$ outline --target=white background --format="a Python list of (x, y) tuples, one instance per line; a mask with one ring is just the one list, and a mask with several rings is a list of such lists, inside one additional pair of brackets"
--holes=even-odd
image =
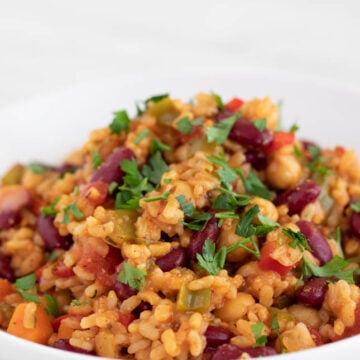
[(360, 88), (360, 0), (305, 0), (301, 1), (281, 0), (220, 0), (181, 0), (177, 1), (165, 0), (134, 1), (110, 0), (0, 0), (0, 107), (37, 96), (56, 92), (64, 88), (120, 77), (124, 74), (135, 73), (203, 73), (236, 72), (240, 71), (294, 74), (300, 77), (317, 78), (339, 83), (348, 88)]

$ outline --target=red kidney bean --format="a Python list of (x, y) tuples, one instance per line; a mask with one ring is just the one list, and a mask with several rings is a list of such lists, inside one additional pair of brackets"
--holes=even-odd
[(245, 151), (246, 162), (250, 163), (256, 170), (260, 170), (265, 168), (266, 166), (267, 160), (265, 155), (261, 151), (255, 150), (250, 150), (252, 149)]
[(186, 264), (186, 253), (184, 249), (185, 248), (180, 247), (179, 248), (175, 248), (166, 254), (160, 257), (155, 261), (156, 265), (160, 267), (162, 271), (166, 272), (171, 270), (175, 268), (176, 267), (184, 267)]
[(208, 347), (215, 347), (219, 346), (223, 344), (229, 343), (230, 339), (234, 336), (232, 332), (225, 328), (217, 326), (209, 325), (206, 330), (205, 335)]
[(195, 259), (197, 253), (202, 253), (202, 249), (206, 239), (211, 239), (215, 244), (220, 234), (220, 229), (218, 226), (218, 222), (216, 218), (211, 218), (204, 229), (193, 234), (189, 245), (187, 249), (187, 252), (190, 259)]
[(360, 213), (352, 213), (350, 218), (350, 222), (349, 224), (351, 233), (355, 236), (360, 238)]
[(44, 241), (45, 245), (49, 250), (53, 250), (58, 248), (62, 249), (66, 249), (70, 246), (71, 242), (71, 236), (61, 236), (58, 230), (54, 224), (54, 217), (52, 216), (45, 217), (40, 215), (37, 219), (37, 224), (39, 233)]
[(288, 210), (289, 215), (294, 215), (292, 214), (300, 213), (305, 207), (307, 205), (315, 200), (319, 196), (321, 189), (319, 185), (310, 180), (308, 180), (303, 183), (295, 188), (286, 191), (278, 196), (274, 201), (276, 205), (280, 205), (285, 204), (288, 206), (289, 212)]
[(262, 131), (258, 130), (252, 122), (240, 117), (234, 125), (229, 134), (230, 139), (237, 142), (247, 148), (258, 149), (264, 148), (270, 144), (273, 140), (272, 134), (267, 128)]
[(0, 278), (4, 278), (12, 282), (16, 279), (15, 278), (14, 272), (11, 266), (11, 257), (4, 254), (0, 252)]
[(242, 348), (235, 345), (227, 344), (219, 346), (213, 354), (210, 360), (236, 360), (240, 358), (243, 353), (246, 353), (250, 355), (250, 357), (260, 357), (267, 356), (276, 355), (277, 353), (273, 347), (267, 346), (256, 348), (244, 347)]
[(132, 296), (136, 295), (138, 291), (136, 289), (132, 289), (131, 287), (126, 284), (116, 281), (114, 284), (113, 288), (117, 296), (120, 301), (123, 301)]
[(135, 158), (135, 155), (132, 150), (127, 148), (121, 147), (114, 150), (105, 160), (100, 167), (96, 170), (91, 178), (91, 182), (102, 181), (109, 184), (113, 182), (122, 183), (122, 179), (124, 175), (123, 171), (122, 171), (120, 166), (120, 162), (124, 160), (130, 160)]
[(143, 311), (150, 310), (152, 309), (152, 305), (150, 303), (143, 301), (131, 312), (137, 317), (137, 318), (141, 316), (140, 315)]
[(329, 279), (325, 278), (315, 278), (308, 281), (303, 285), (298, 288), (295, 293), (296, 298), (300, 303), (311, 306), (319, 308), (322, 306), (328, 287), (328, 283)]
[(68, 339), (57, 339), (54, 344), (54, 348), (56, 348), (62, 350), (68, 351), (81, 354), (96, 355), (95, 351), (90, 351), (84, 350), (80, 348), (72, 346), (69, 341)]
[[(95, 206), (97, 206), (103, 204), (107, 197), (108, 193), (108, 189), (109, 185), (107, 183), (100, 181), (95, 181), (97, 182), (92, 182), (87, 184), (81, 189), (79, 197), (81, 198), (85, 198), (88, 202)], [(96, 192), (96, 196), (93, 196), (94, 192)]]
[(333, 255), (331, 249), (327, 240), (316, 225), (310, 222), (303, 220), (297, 222), (297, 225), (306, 238), (314, 256), (319, 260), (320, 266), (325, 264), (332, 259)]
[(0, 228), (5, 229), (9, 228), (18, 223), (21, 219), (21, 212), (30, 202), (31, 198), (30, 194), (28, 190), (19, 185), (14, 185), (10, 186), (7, 186), (0, 188)]
[(79, 167), (79, 166), (67, 163), (65, 163), (55, 169), (59, 172), (59, 173), (63, 175), (63, 174), (68, 173), (74, 173)]

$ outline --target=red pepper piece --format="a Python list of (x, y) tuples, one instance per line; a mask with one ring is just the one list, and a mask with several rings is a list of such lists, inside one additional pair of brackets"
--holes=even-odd
[(242, 105), (243, 105), (244, 101), (239, 98), (236, 97), (234, 98), (225, 104), (226, 109), (231, 110), (229, 111), (235, 112), (239, 110)]
[(293, 144), (295, 140), (295, 134), (291, 132), (274, 132), (273, 135), (273, 140), (264, 150), (265, 153), (268, 154), (279, 149), (284, 146)]
[(292, 267), (290, 266), (285, 266), (280, 263), (276, 260), (271, 257), (271, 255), (274, 251), (276, 247), (276, 242), (272, 241), (271, 241), (264, 244), (261, 250), (261, 257), (259, 261), (259, 268), (262, 270), (268, 271), (268, 270), (276, 272), (282, 276), (284, 276), (290, 271)]

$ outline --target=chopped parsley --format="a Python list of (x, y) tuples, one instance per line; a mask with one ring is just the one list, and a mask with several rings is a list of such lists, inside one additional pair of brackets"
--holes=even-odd
[(206, 212), (202, 212), (192, 217), (192, 219), (187, 222), (181, 220), (181, 224), (190, 229), (196, 231), (202, 231), (206, 226), (209, 221), (212, 217), (211, 213)]
[(221, 169), (215, 170), (218, 175), (222, 184), (228, 189), (233, 181), (238, 177), (237, 173), (228, 165), (224, 154), (221, 154), (219, 157), (209, 156), (208, 155), (208, 159), (213, 163), (223, 168)]
[(158, 140), (154, 138), (153, 138), (151, 142), (151, 154), (153, 154), (158, 151), (170, 151), (171, 149), (171, 147), (162, 143)]
[(218, 195), (215, 200), (212, 206), (213, 209), (222, 210), (232, 210), (234, 209), (234, 205), (230, 198), (228, 194), (223, 193), (219, 195)]
[(144, 101), (147, 106), (150, 102), (156, 103), (164, 99), (165, 98), (169, 97), (169, 94), (165, 93), (167, 94), (163, 94), (155, 95), (149, 98)]
[(354, 269), (346, 269), (350, 264), (349, 262), (339, 256), (335, 255), (331, 260), (321, 267), (314, 265), (303, 256), (303, 264), (304, 262), (303, 271), (303, 275), (308, 275), (306, 276), (312, 275), (318, 277), (333, 277), (347, 281), (350, 284), (354, 284)]
[(260, 225), (256, 225), (255, 227), (256, 235), (259, 236), (264, 236), (276, 228), (280, 226), (280, 224), (263, 215), (259, 212), (257, 215)]
[(37, 294), (30, 292), (29, 291), (33, 290), (35, 285), (36, 277), (35, 273), (31, 273), (31, 274), (24, 276), (20, 278), (16, 279), (15, 286), (16, 289), (24, 299), (31, 302), (40, 303), (40, 300)]
[(266, 130), (265, 129), (267, 124), (267, 120), (264, 118), (260, 119), (258, 119), (254, 121), (254, 126), (260, 131)]
[(254, 346), (255, 348), (258, 347), (264, 347), (267, 341), (267, 336), (261, 334), (264, 327), (264, 324), (262, 323), (256, 323), (251, 326), (251, 329), (255, 338), (256, 342)]
[(102, 160), (100, 156), (98, 151), (96, 149), (92, 149), (91, 151), (92, 165), (94, 169), (96, 169), (102, 164)]
[(150, 133), (149, 129), (146, 128), (142, 130), (136, 137), (133, 142), (134, 144), (138, 144)]
[(46, 261), (48, 263), (55, 261), (58, 257), (58, 255), (54, 250), (49, 256)]
[(166, 191), (166, 192), (158, 196), (153, 197), (143, 198), (142, 201), (147, 202), (152, 202), (162, 200), (166, 200), (170, 194), (170, 191)]
[(128, 115), (126, 111), (125, 110), (121, 110), (117, 112), (112, 113), (114, 114), (114, 118), (109, 126), (109, 129), (110, 127), (112, 133), (117, 134), (118, 134), (122, 131), (128, 132), (130, 120)]
[(217, 105), (219, 109), (220, 111), (221, 109), (221, 111), (225, 109), (225, 108), (222, 98), (217, 94), (212, 92), (212, 94), (214, 97), (217, 103)]
[(297, 247), (302, 251), (307, 250), (311, 252), (312, 251), (309, 245), (305, 236), (300, 232), (296, 232), (293, 230), (289, 228), (284, 228), (286, 229), (282, 229), (282, 233), (286, 235), (292, 241), (288, 244), (293, 248)]
[(76, 203), (72, 203), (64, 208), (63, 211), (64, 215), (63, 217), (62, 224), (68, 225), (71, 221), (69, 213), (72, 213), (76, 220), (82, 220), (84, 217), (83, 213), (80, 211)]
[(299, 130), (299, 126), (297, 124), (293, 124), (290, 129), (289, 131), (293, 133), (297, 132)]
[(59, 311), (57, 302), (55, 298), (49, 294), (45, 294), (44, 297), (47, 305), (45, 308), (45, 312), (46, 310), (47, 314), (57, 317), (59, 316)]
[(160, 184), (161, 178), (164, 172), (167, 172), (169, 168), (165, 161), (163, 159), (160, 151), (156, 151), (151, 157), (147, 165), (146, 163), (142, 168), (142, 174), (146, 177), (148, 178), (149, 182), (153, 184), (154, 186), (158, 186)]
[[(218, 187), (220, 188), (214, 188), (214, 190), (222, 191), (222, 192), (228, 196), (228, 198), (227, 198), (234, 208), (237, 206), (241, 206), (240, 207), (248, 205), (250, 202), (250, 197), (247, 195), (242, 194), (238, 194), (232, 191), (222, 187)], [(223, 199), (222, 197), (221, 202), (226, 201), (224, 197)], [(215, 200), (214, 204), (217, 201)], [(216, 205), (219, 206), (219, 204)]]
[(302, 159), (306, 156), (304, 154), (298, 146), (299, 145), (295, 144), (293, 145), (293, 149), (295, 156), (301, 159)]
[(278, 316), (276, 312), (272, 317), (271, 320), (271, 330), (277, 332), (279, 332), (280, 328), (280, 326), (278, 322)]
[(176, 196), (176, 198), (180, 206), (183, 211), (185, 216), (189, 217), (193, 216), (194, 212), (195, 212), (195, 208), (192, 202), (185, 202), (186, 197), (184, 196), (186, 195), (178, 195), (180, 196)]
[(243, 217), (242, 217), (237, 225), (235, 233), (238, 235), (246, 238), (255, 234), (256, 230), (254, 224), (253, 226), (252, 222), (254, 218), (260, 211), (260, 210), (257, 204), (247, 211)]
[(360, 200), (355, 201), (357, 202), (351, 204), (350, 207), (354, 212), (359, 213), (360, 211)]
[(52, 202), (50, 205), (41, 207), (40, 209), (41, 215), (45, 217), (50, 216), (54, 216), (58, 213), (57, 212), (55, 208), (56, 204), (59, 202), (60, 198), (58, 197), (56, 197)]
[(192, 132), (194, 127), (199, 126), (203, 123), (204, 119), (204, 117), (200, 117), (191, 121), (190, 120), (188, 116), (186, 116), (177, 121), (176, 126), (178, 130), (182, 133), (186, 135), (188, 135)]
[(73, 304), (76, 306), (81, 306), (89, 304), (89, 302), (81, 302), (77, 299), (73, 299), (72, 301), (72, 305)]
[(127, 285), (134, 289), (139, 290), (139, 291), (143, 289), (145, 285), (145, 277), (148, 273), (144, 270), (142, 270), (132, 266), (126, 262), (124, 262), (123, 265), (122, 269), (119, 274), (118, 277), (118, 281)]
[(118, 183), (114, 181), (114, 183), (113, 181), (110, 185), (109, 183), (108, 190), (109, 194), (113, 194), (115, 190), (119, 187), (119, 184)]
[(255, 172), (251, 170), (247, 178), (246, 179), (242, 171), (243, 170), (238, 169), (237, 171), (239, 174), (243, 182), (246, 192), (252, 195), (258, 196), (268, 200), (271, 200), (272, 197), (270, 192), (268, 189), (258, 177)]
[(219, 145), (223, 144), (226, 140), (233, 126), (237, 120), (239, 116), (239, 114), (237, 113), (227, 118), (222, 120), (218, 123), (217, 123), (212, 127), (210, 127), (206, 128), (206, 132), (207, 140), (209, 143), (214, 142)]
[(33, 162), (28, 165), (28, 167), (34, 174), (39, 175), (44, 175), (46, 171), (50, 169), (49, 166), (41, 164), (42, 163)]
[(333, 174), (333, 171), (331, 170), (327, 167), (321, 164), (320, 163), (325, 160), (325, 159), (321, 157), (321, 151), (320, 147), (312, 145), (311, 144), (308, 148), (308, 149), (310, 156), (310, 160), (307, 164), (307, 166), (311, 171), (316, 172), (324, 176)]

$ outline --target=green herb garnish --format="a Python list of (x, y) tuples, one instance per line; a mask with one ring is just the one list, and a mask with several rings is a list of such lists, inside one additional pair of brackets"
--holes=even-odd
[(64, 214), (62, 224), (68, 225), (71, 221), (69, 214), (70, 213), (72, 213), (76, 220), (82, 220), (84, 217), (83, 213), (80, 211), (76, 203), (72, 203), (64, 208), (63, 210)]
[(152, 197), (147, 197), (149, 198), (144, 197), (142, 200), (142, 201), (147, 202), (152, 202), (162, 200), (167, 200), (168, 196), (170, 195), (170, 191), (166, 191), (166, 192), (158, 196)]
[(128, 115), (126, 111), (125, 110), (121, 110), (117, 112), (112, 113), (114, 114), (114, 118), (109, 126), (109, 127), (114, 134), (118, 134), (122, 131), (128, 132), (130, 120)]
[(145, 164), (142, 168), (142, 174), (146, 177), (148, 178), (149, 182), (153, 184), (154, 186), (158, 186), (160, 184), (161, 178), (163, 173), (168, 171), (168, 166), (164, 160), (163, 159), (160, 151), (156, 151), (151, 157), (148, 164)]
[(267, 336), (261, 334), (264, 327), (264, 324), (262, 323), (258, 323), (251, 326), (252, 331), (256, 340), (256, 342), (254, 346), (255, 348), (258, 347), (264, 347), (267, 341)]
[(267, 123), (267, 120), (264, 118), (260, 119), (258, 119), (254, 121), (254, 125), (259, 131), (263, 131), (266, 127)]
[(28, 168), (35, 174), (40, 175), (44, 175), (46, 171), (50, 169), (49, 166), (34, 162), (28, 165)]
[(243, 173), (239, 168), (236, 172), (240, 175), (247, 193), (264, 198), (270, 201), (272, 197), (270, 192), (268, 189), (262, 182), (255, 173), (252, 169), (249, 173), (248, 177), (246, 179)]
[(54, 216), (58, 213), (57, 212), (55, 208), (56, 204), (59, 202), (60, 198), (58, 197), (56, 197), (52, 202), (50, 205), (41, 207), (40, 210), (41, 214), (46, 217), (49, 216)]
[(171, 149), (171, 147), (162, 143), (158, 140), (154, 138), (153, 138), (151, 142), (151, 154), (153, 154), (158, 151), (170, 151)]
[(210, 127), (206, 128), (206, 132), (207, 140), (209, 143), (214, 142), (220, 145), (224, 143), (228, 136), (233, 126), (239, 117), (238, 113), (235, 114), (227, 118), (222, 120), (218, 123), (217, 123), (212, 127)]
[(297, 247), (302, 251), (307, 250), (311, 252), (312, 251), (309, 245), (305, 236), (300, 232), (296, 232), (293, 230), (289, 228), (284, 228), (286, 229), (282, 229), (282, 233), (286, 235), (292, 241), (288, 244), (293, 248)]
[(144, 270), (142, 270), (132, 266), (126, 262), (124, 262), (123, 265), (122, 269), (119, 274), (118, 277), (118, 281), (130, 286), (132, 288), (140, 291), (144, 288), (145, 284), (145, 277), (148, 273)]
[(55, 298), (49, 294), (45, 294), (44, 297), (47, 305), (45, 308), (45, 312), (46, 310), (47, 314), (57, 317), (59, 316), (59, 311), (57, 302)]
[(150, 133), (149, 129), (146, 128), (142, 130), (136, 137), (133, 142), (133, 143), (137, 145), (138, 144)]
[(221, 169), (215, 170), (218, 175), (222, 184), (228, 189), (229, 189), (230, 185), (237, 177), (238, 176), (236, 172), (228, 165), (224, 154), (222, 154), (218, 157), (210, 156), (208, 156), (208, 159), (213, 163), (223, 168)]
[(98, 151), (96, 149), (92, 149), (91, 151), (92, 165), (94, 169), (96, 169), (102, 164), (102, 160), (100, 156)]
[(147, 106), (150, 102), (156, 103), (164, 99), (165, 98), (169, 97), (169, 94), (158, 94), (160, 95), (155, 95), (149, 98), (144, 101)]
[(185, 202), (186, 197), (184, 196), (186, 195), (178, 195), (180, 196), (176, 196), (176, 198), (180, 206), (183, 211), (185, 216), (189, 217), (193, 216), (194, 212), (195, 212), (195, 208), (192, 202)]
[(20, 278), (16, 279), (15, 286), (16, 289), (24, 299), (31, 302), (40, 303), (40, 300), (37, 294), (35, 294), (28, 291), (33, 289), (35, 285), (36, 277), (35, 273), (31, 273), (31, 274), (24, 276)]
[(181, 224), (190, 229), (196, 231), (202, 231), (206, 226), (209, 221), (212, 217), (211, 213), (203, 212), (193, 216), (192, 219), (187, 222), (181, 220)]

